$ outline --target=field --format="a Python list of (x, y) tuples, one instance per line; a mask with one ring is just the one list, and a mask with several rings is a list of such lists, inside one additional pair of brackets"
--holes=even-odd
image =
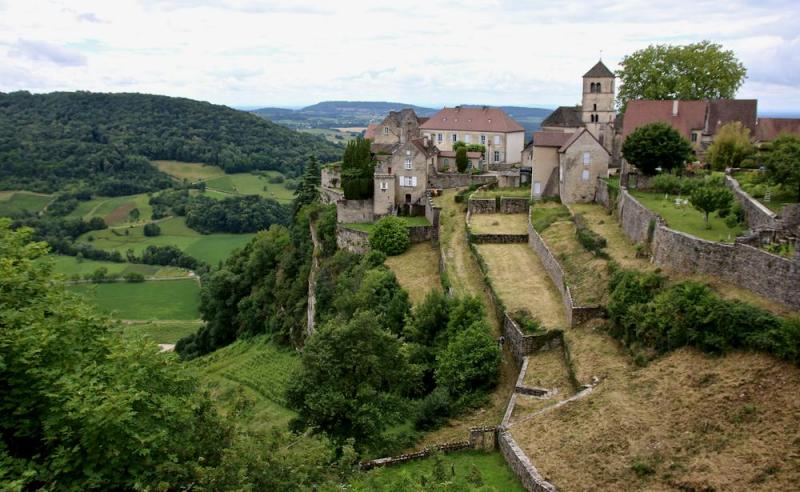
[(153, 237), (144, 236), (142, 225), (118, 230), (110, 229), (90, 232), (79, 237), (79, 242), (86, 242), (100, 249), (120, 251), (124, 255), (127, 249), (133, 249), (136, 254), (140, 254), (148, 245), (174, 245), (191, 256), (214, 265), (228, 257), (234, 249), (243, 247), (255, 234), (235, 234), (221, 233), (204, 235), (187, 227), (183, 217), (174, 217), (158, 223), (161, 229), (161, 235)]
[(177, 179), (182, 180), (184, 179), (193, 182), (206, 180), (215, 177), (224, 175), (225, 173), (220, 167), (201, 163), (194, 163), (175, 161), (156, 160), (151, 163), (156, 166), (159, 170)]
[[(412, 217), (404, 216), (397, 217), (401, 219), (406, 223), (407, 227), (429, 226), (431, 225), (425, 216), (416, 216)], [(340, 224), (344, 227), (364, 232), (370, 233), (374, 228), (375, 223), (350, 223), (348, 224)]]
[(323, 136), (330, 142), (344, 145), (349, 141), (358, 137), (362, 134), (359, 128), (313, 128), (307, 129), (303, 128), (297, 130), (303, 133), (307, 133), (315, 135)]
[(527, 234), (528, 218), (528, 214), (472, 214), (470, 217), (470, 228), (473, 233), (480, 234)]
[(385, 263), (395, 274), (402, 288), (407, 291), (413, 304), (418, 305), (423, 301), (428, 292), (434, 289), (441, 290), (441, 284), (438, 269), (438, 263), (439, 259), (438, 250), (429, 243), (425, 242), (412, 245), (406, 253), (396, 256), (388, 257)]
[(70, 285), (68, 289), (80, 295), (97, 306), (98, 310), (124, 320), (145, 320), (150, 319), (173, 320), (195, 320), (199, 318), (199, 285), (196, 280), (168, 280), (166, 281), (151, 281), (140, 283), (132, 283), (118, 282), (114, 283)]
[(174, 344), (181, 338), (197, 331), (202, 325), (202, 321), (197, 320), (185, 321), (151, 321), (140, 323), (125, 323), (122, 328), (123, 336), (130, 337), (141, 336), (149, 339), (158, 344)]
[(175, 267), (153, 265), (135, 264), (125, 262), (121, 263), (102, 261), (88, 260), (84, 259), (79, 261), (76, 257), (57, 255), (53, 255), (46, 258), (53, 262), (53, 268), (55, 273), (66, 275), (68, 277), (76, 275), (81, 276), (92, 273), (99, 268), (103, 267), (107, 269), (108, 273), (112, 274), (116, 273), (121, 274), (132, 272), (140, 273), (146, 277), (164, 277), (187, 276), (189, 272), (187, 270)]
[(239, 340), (206, 356), (190, 361), (189, 366), (197, 371), (200, 378), (210, 389), (212, 398), (224, 414), (229, 414), (242, 407), (242, 401), (246, 400), (252, 403), (252, 407), (246, 414), (237, 416), (237, 420), (248, 430), (266, 430), (272, 428), (285, 428), (289, 421), (295, 414), (285, 406), (285, 392), (292, 375), (299, 367), (300, 360), (296, 352), (289, 349), (282, 349), (269, 342), (265, 336), (248, 340)]
[[(482, 479), (483, 485), (479, 490), (486, 491), (507, 492), (524, 491), (524, 489), (499, 453), (488, 453), (476, 451), (460, 451), (441, 455), (443, 468), (451, 483), (462, 484), (468, 483), (466, 478), (474, 467), (478, 470)], [(431, 477), (435, 461), (431, 457), (424, 459), (411, 461), (406, 463), (375, 469), (360, 475), (356, 475), (354, 483), (360, 485), (367, 490), (390, 490), (386, 487), (393, 485), (397, 486), (397, 480), (403, 477), (411, 483), (418, 484), (421, 476)], [(463, 490), (454, 486), (453, 490)]]
[(547, 328), (563, 328), (566, 324), (563, 305), (560, 294), (549, 278), (537, 255), (527, 244), (480, 244), (476, 246), (489, 271), (489, 276), (496, 291), (508, 311), (513, 312), (525, 308)]
[(279, 172), (273, 171), (265, 171), (264, 174), (241, 173), (224, 175), (206, 181), (207, 191), (211, 192), (215, 192), (219, 195), (259, 195), (267, 198), (271, 198), (282, 203), (288, 203), (292, 201), (294, 197), (294, 191), (288, 189), (281, 183), (270, 183), (269, 177), (281, 176)]
[(724, 219), (719, 217), (716, 213), (710, 214), (709, 218), (710, 230), (705, 226), (703, 213), (693, 208), (690, 204), (682, 205), (674, 205), (675, 197), (670, 195), (666, 199), (663, 193), (654, 192), (632, 191), (631, 194), (643, 205), (661, 216), (667, 223), (668, 227), (711, 241), (732, 243), (736, 236), (744, 232), (744, 227), (738, 225), (732, 228), (727, 225)]
[(30, 212), (35, 213), (40, 211), (54, 198), (50, 195), (21, 191), (2, 191), (0, 194), (0, 216), (12, 216), (22, 212)]
[[(141, 224), (150, 220), (152, 213), (152, 208), (149, 204), (149, 196), (146, 194), (133, 195), (116, 197), (95, 197), (90, 200), (78, 202), (78, 207), (66, 216), (72, 218), (81, 218), (85, 220), (89, 220), (93, 217), (100, 217), (104, 219), (109, 226), (114, 226), (128, 224)], [(135, 220), (131, 220), (129, 216), (129, 212), (134, 209), (139, 209), (139, 218)]]

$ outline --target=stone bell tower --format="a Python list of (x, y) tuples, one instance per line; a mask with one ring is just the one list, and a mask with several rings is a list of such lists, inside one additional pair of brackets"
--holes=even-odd
[(615, 106), (615, 76), (600, 59), (583, 77), (582, 112), (581, 118), (584, 126), (610, 151), (613, 143), (613, 126), (616, 115)]

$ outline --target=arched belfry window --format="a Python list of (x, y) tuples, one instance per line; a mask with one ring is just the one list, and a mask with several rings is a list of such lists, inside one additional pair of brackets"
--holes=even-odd
[(601, 83), (597, 82), (599, 83), (596, 83), (596, 92), (599, 93), (601, 92)]

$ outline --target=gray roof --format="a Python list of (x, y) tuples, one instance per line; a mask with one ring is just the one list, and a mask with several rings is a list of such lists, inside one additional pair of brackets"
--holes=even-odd
[(582, 106), (560, 106), (543, 120), (540, 124), (541, 127), (563, 127), (576, 128), (584, 126), (581, 118)]
[(583, 78), (613, 78), (615, 77), (614, 73), (609, 70), (604, 63), (600, 59), (589, 71), (584, 74)]

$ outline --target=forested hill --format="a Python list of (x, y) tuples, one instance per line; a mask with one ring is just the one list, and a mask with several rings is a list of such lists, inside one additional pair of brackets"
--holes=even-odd
[(269, 168), (293, 175), (299, 175), (309, 155), (314, 154), (323, 162), (339, 159), (341, 148), (316, 136), (298, 133), (254, 115), (222, 106), (183, 98), (127, 93), (60, 92), (34, 95), (27, 92), (0, 93), (0, 189), (24, 189), (47, 192), (63, 189), (67, 185), (81, 186), (102, 195), (133, 194), (170, 186), (167, 176), (155, 170), (148, 161), (152, 159), (179, 160), (219, 165), (229, 173)]

